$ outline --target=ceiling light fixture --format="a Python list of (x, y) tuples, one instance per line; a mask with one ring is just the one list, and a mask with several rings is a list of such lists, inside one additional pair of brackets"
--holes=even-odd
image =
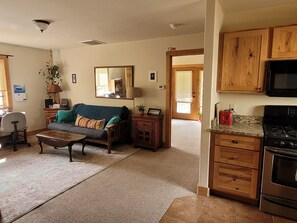
[(175, 29), (180, 26), (181, 26), (185, 24), (172, 23), (170, 24), (169, 25), (171, 29)]
[(178, 24), (173, 24), (173, 23), (169, 25), (171, 29), (176, 29), (177, 25)]
[(36, 19), (37, 20), (32, 20), (33, 24), (35, 24), (36, 28), (42, 33), (45, 29), (46, 30), (50, 23), (49, 21)]

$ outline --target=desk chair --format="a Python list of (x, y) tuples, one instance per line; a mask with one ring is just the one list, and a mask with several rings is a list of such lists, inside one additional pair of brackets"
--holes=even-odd
[(9, 112), (2, 117), (0, 128), (0, 137), (8, 136), (10, 138), (10, 142), (4, 144), (5, 146), (8, 145), (13, 145), (14, 151), (16, 151), (16, 145), (19, 144), (27, 144), (28, 147), (32, 146), (27, 141), (27, 131), (26, 133), (27, 128), (26, 123), (26, 117), (24, 113), (20, 112)]

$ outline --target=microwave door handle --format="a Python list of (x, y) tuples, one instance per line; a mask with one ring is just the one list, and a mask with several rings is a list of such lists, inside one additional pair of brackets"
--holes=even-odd
[(266, 150), (272, 153), (285, 156), (290, 157), (292, 157), (297, 158), (297, 152), (289, 151), (281, 149), (279, 149), (271, 147), (265, 147)]

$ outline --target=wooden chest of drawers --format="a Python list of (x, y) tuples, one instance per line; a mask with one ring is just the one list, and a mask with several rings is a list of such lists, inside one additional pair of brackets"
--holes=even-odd
[(211, 139), (210, 176), (209, 183), (212, 192), (224, 195), (231, 196), (236, 199), (249, 201), (252, 203), (257, 203), (259, 192), (258, 193), (259, 185), (259, 163), (260, 151), (262, 140), (261, 138), (246, 136), (241, 136), (228, 134), (212, 133)]
[(132, 115), (132, 122), (133, 142), (134, 146), (137, 146), (150, 148), (154, 151), (159, 147), (161, 146), (162, 140), (162, 128), (163, 116), (161, 115)]

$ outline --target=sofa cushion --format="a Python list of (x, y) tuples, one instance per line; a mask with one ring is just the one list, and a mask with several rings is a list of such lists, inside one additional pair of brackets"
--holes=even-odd
[(105, 130), (107, 130), (107, 127), (111, 125), (119, 123), (121, 120), (120, 116), (118, 115), (113, 116), (111, 119), (110, 119), (106, 125)]
[(67, 123), (61, 123), (53, 122), (48, 125), (48, 129), (53, 130), (58, 130), (70, 132), (74, 133), (81, 134), (85, 135), (90, 138), (105, 139), (107, 138), (107, 132), (103, 130), (99, 130), (87, 128), (78, 127), (73, 124)]
[(72, 110), (59, 110), (57, 113), (56, 117), (56, 121), (60, 123), (70, 123), (75, 121), (75, 118), (73, 114)]
[(105, 106), (91, 105), (87, 105), (80, 103), (82, 104), (77, 104), (73, 106), (72, 110), (75, 117), (79, 114), (80, 115), (91, 119), (95, 119), (98, 120), (105, 119), (107, 123), (114, 115), (119, 115), (122, 121), (123, 120), (127, 120), (129, 116), (129, 111), (127, 107), (126, 106), (120, 107)]

